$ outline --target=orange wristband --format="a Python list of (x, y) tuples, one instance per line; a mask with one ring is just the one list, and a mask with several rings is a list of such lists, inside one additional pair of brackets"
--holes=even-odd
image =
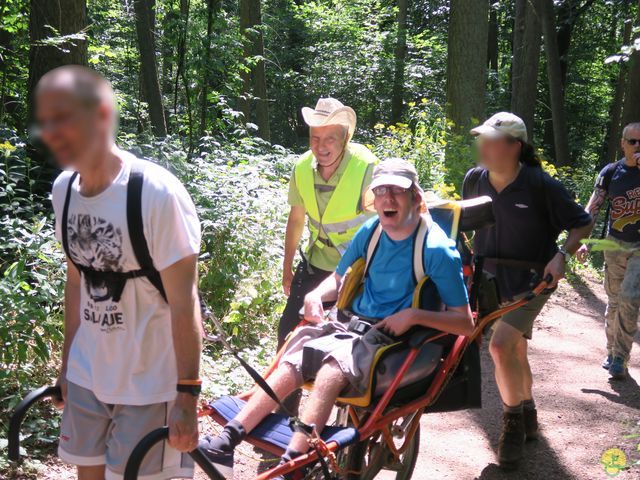
[(178, 380), (177, 384), (180, 385), (184, 385), (195, 386), (202, 385), (202, 379), (192, 380), (182, 379), (184, 380)]

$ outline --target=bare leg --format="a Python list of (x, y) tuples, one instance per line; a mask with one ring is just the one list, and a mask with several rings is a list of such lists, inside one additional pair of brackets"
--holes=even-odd
[[(258, 388), (250, 398), (245, 406), (236, 416), (235, 420), (241, 423), (247, 432), (253, 430), (268, 414), (272, 412), (277, 405), (262, 389)], [(302, 380), (296, 370), (289, 363), (282, 363), (276, 370), (266, 381), (276, 394), (278, 398), (282, 400), (295, 390), (301, 386)]]
[[(336, 362), (332, 360), (322, 366), (317, 375), (315, 380), (313, 389), (303, 413), (300, 419), (306, 424), (314, 424), (319, 433), (323, 430), (331, 414), (335, 401), (348, 382), (342, 373)], [(289, 445), (289, 449), (299, 452), (305, 452), (309, 449), (308, 438), (303, 434), (295, 432)]]
[(520, 359), (521, 364), (523, 368), (522, 373), (522, 382), (523, 384), (522, 389), (524, 396), (524, 400), (529, 400), (533, 399), (532, 388), (533, 381), (531, 368), (528, 359), (528, 341), (525, 337), (521, 337), (520, 341), (517, 346), (517, 354)]
[[(496, 382), (503, 402), (508, 406), (518, 406), (525, 398), (527, 394), (524, 386), (528, 384), (527, 375), (531, 375), (526, 358), (526, 343), (520, 331), (505, 323), (499, 322), (496, 327), (490, 343), (489, 349), (495, 365), (495, 372)], [(526, 365), (522, 360), (523, 341), (525, 344), (524, 349)]]
[(99, 465), (97, 466), (78, 466), (77, 468), (78, 480), (105, 480), (105, 465)]

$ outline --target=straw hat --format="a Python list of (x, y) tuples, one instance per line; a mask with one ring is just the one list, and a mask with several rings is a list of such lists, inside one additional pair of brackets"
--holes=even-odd
[(342, 125), (348, 128), (348, 135), (350, 139), (353, 135), (356, 127), (357, 117), (353, 109), (344, 105), (339, 101), (333, 98), (320, 98), (317, 103), (315, 109), (307, 107), (302, 107), (302, 115), (305, 122), (309, 127), (320, 127), (330, 125)]

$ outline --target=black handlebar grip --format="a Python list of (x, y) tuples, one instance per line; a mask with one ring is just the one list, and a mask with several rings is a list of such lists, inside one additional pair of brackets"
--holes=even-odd
[(138, 473), (141, 465), (147, 453), (158, 443), (168, 439), (169, 435), (169, 428), (165, 426), (152, 431), (140, 440), (133, 450), (127, 462), (123, 478), (125, 480), (136, 480), (138, 477)]
[(27, 412), (31, 405), (41, 399), (46, 398), (55, 397), (62, 400), (61, 388), (57, 386), (43, 386), (31, 392), (18, 404), (13, 413), (10, 420), (8, 435), (8, 458), (13, 461), (20, 461), (20, 431), (22, 423)]
[(547, 274), (544, 278), (543, 281), (547, 283), (547, 284), (551, 284), (553, 281), (553, 276), (551, 274)]
[[(145, 457), (148, 453), (156, 444), (169, 438), (169, 428), (165, 426), (152, 431), (144, 437), (134, 448), (126, 464), (123, 480), (137, 480), (140, 467)], [(226, 480), (223, 476), (198, 448), (189, 453), (194, 460), (209, 477), (214, 480)]]

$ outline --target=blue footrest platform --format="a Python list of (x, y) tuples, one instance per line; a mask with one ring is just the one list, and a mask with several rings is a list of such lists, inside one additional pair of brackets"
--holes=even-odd
[[(249, 435), (249, 437), (271, 444), (285, 451), (293, 433), (289, 425), (289, 418), (280, 414), (272, 413), (265, 418)], [(344, 427), (326, 426), (321, 435), (325, 442), (334, 441), (342, 448), (357, 442), (359, 439), (358, 431), (354, 428), (350, 427)], [(244, 406), (246, 402), (235, 397), (229, 396), (225, 396), (209, 404), (215, 411), (227, 421), (233, 419)]]

